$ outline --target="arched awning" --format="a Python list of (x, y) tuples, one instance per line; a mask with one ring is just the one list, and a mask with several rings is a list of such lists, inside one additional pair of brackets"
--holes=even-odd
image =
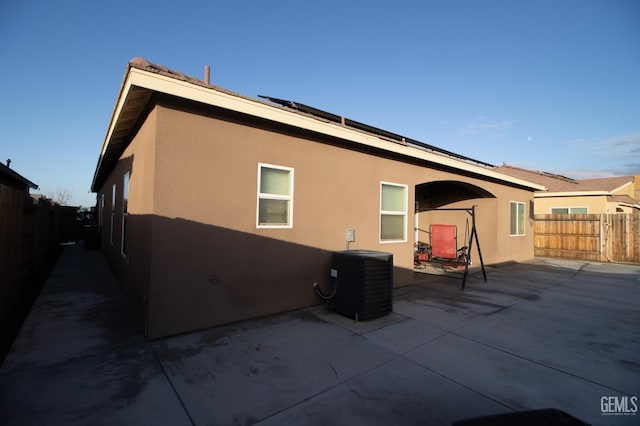
[(461, 201), (482, 198), (496, 198), (492, 193), (478, 186), (469, 183), (458, 181), (447, 180), (445, 181), (436, 181), (428, 182), (416, 185), (415, 192), (415, 199), (419, 204), (420, 208), (435, 208)]

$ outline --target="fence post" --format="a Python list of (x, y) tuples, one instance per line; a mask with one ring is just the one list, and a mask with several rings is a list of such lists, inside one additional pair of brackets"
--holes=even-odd
[(606, 250), (607, 251), (606, 245), (607, 243), (607, 233), (605, 221), (604, 214), (600, 213), (600, 229), (599, 234), (600, 232), (599, 238), (600, 242), (599, 247), (600, 245), (599, 261), (602, 262), (607, 260)]

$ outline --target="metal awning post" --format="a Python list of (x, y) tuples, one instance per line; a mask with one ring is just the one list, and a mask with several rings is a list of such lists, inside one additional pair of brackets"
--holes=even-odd
[(461, 289), (464, 290), (468, 271), (468, 265), (471, 258), (471, 253), (474, 237), (475, 236), (476, 245), (478, 250), (480, 262), (483, 274), (484, 282), (487, 282), (487, 278), (479, 242), (477, 234), (475, 218), (475, 205), (465, 211), (470, 214), (472, 219), (472, 224), (471, 233), (468, 245), (468, 260), (465, 266), (465, 271), (462, 284)]

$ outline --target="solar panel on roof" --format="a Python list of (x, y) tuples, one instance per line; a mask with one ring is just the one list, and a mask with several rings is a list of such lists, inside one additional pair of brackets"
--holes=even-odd
[(494, 165), (449, 151), (444, 149), (391, 132), (349, 119), (320, 109), (296, 102), (268, 96), (259, 95), (260, 98), (266, 99), (273, 103), (292, 109), (341, 124), (346, 126), (378, 135), (404, 145), (410, 145), (424, 149), (438, 154), (443, 155), (460, 160), (470, 162), (489, 167), (495, 167)]

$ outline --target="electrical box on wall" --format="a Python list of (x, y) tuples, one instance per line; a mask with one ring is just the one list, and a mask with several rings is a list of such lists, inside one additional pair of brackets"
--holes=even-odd
[(346, 242), (355, 242), (355, 231), (353, 228), (350, 228), (346, 229)]

